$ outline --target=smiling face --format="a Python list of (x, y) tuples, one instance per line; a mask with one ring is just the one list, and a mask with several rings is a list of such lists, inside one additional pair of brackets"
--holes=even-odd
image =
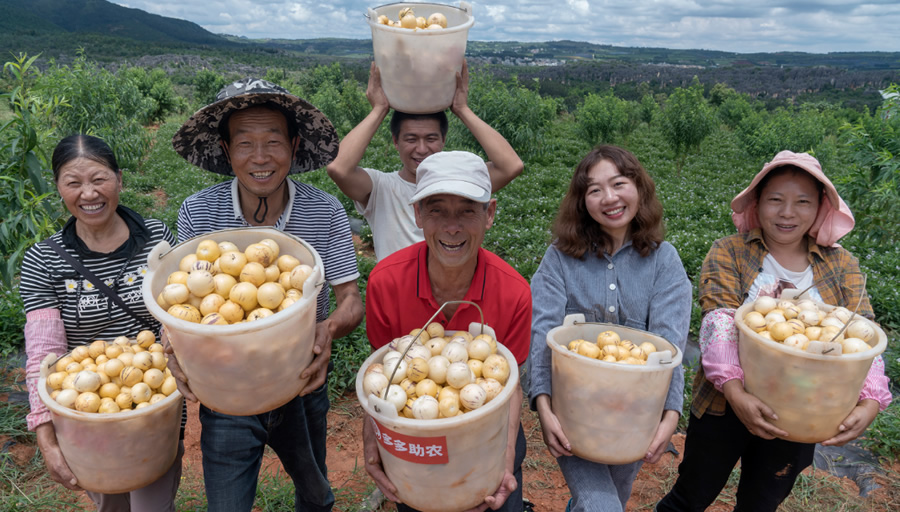
[(444, 146), (444, 138), (441, 133), (440, 123), (435, 119), (408, 119), (401, 122), (399, 134), (392, 139), (398, 152), (403, 166), (401, 172), (404, 178), (415, 183), (416, 171), (420, 163), (427, 157), (442, 150)]
[(818, 212), (820, 192), (816, 181), (803, 171), (780, 174), (772, 177), (766, 182), (760, 192), (757, 208), (758, 216), (764, 239), (770, 248), (774, 245), (792, 247), (801, 247), (805, 236), (815, 221)]
[(492, 225), (496, 208), (496, 201), (492, 199), (486, 208), (483, 204), (459, 196), (448, 194), (438, 194), (425, 198), (414, 206), (417, 225), (423, 229), (425, 240), (429, 248), (429, 263), (433, 262), (446, 269), (458, 269), (467, 265), (475, 266), (478, 250), (481, 246), (486, 232)]
[(631, 179), (621, 174), (615, 165), (609, 160), (602, 160), (591, 168), (588, 174), (588, 184), (584, 199), (585, 207), (589, 214), (601, 227), (608, 234), (620, 244), (628, 237), (631, 222), (637, 213), (640, 203), (640, 198), (635, 182)]
[(122, 184), (121, 174), (116, 172), (105, 165), (90, 159), (80, 157), (71, 160), (60, 167), (56, 184), (58, 191), (70, 213), (85, 227), (100, 227), (108, 224), (115, 218)]
[(249, 193), (251, 200), (269, 196), (279, 189), (289, 173), (294, 153), (299, 142), (299, 137), (290, 138), (287, 121), (283, 114), (277, 111), (259, 107), (253, 107), (234, 113), (229, 120), (230, 142), (222, 142), (235, 175), (242, 187), (242, 200), (244, 193)]

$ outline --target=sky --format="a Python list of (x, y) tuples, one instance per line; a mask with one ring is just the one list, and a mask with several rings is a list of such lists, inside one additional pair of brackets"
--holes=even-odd
[[(810, 0), (790, 1), (748, 0), (493, 0), (488, 2), (470, 1), (475, 22), (468, 35), (468, 40), (534, 42), (566, 39), (618, 46), (716, 50), (743, 53), (789, 51), (820, 53), (840, 51), (900, 51), (900, 0), (872, 0), (865, 2), (842, 0)], [(327, 37), (367, 39), (372, 35), (365, 16), (367, 9), (392, 2), (371, 3), (359, 0), (331, 0), (327, 2), (310, 0), (111, 0), (118, 4), (165, 16), (191, 21), (214, 33), (239, 35), (254, 38), (310, 39)], [(431, 13), (417, 11), (418, 16)]]

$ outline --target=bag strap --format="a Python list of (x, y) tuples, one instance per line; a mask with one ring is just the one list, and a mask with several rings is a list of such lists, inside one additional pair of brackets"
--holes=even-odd
[(80, 274), (90, 282), (101, 292), (113, 301), (118, 306), (141, 325), (146, 326), (146, 319), (140, 317), (123, 301), (119, 295), (108, 286), (100, 279), (60, 246), (56, 241), (48, 238), (45, 242), (52, 249), (64, 260)]

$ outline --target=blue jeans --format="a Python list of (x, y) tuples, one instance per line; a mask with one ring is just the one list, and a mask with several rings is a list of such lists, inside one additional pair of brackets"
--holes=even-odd
[(637, 461), (632, 463), (617, 465), (609, 465), (590, 461), (574, 456), (560, 456), (557, 460), (571, 493), (572, 497), (566, 510), (573, 512), (623, 512), (631, 493), (633, 483), (643, 462)]
[(331, 511), (335, 498), (327, 478), (326, 449), (327, 412), (330, 406), (326, 385), (311, 394), (295, 398), (287, 404), (274, 410), (254, 416), (234, 416), (221, 414), (200, 405), (202, 462), (209, 512), (250, 511), (253, 505), (261, 463), (266, 444), (272, 447), (295, 486), (295, 511)]

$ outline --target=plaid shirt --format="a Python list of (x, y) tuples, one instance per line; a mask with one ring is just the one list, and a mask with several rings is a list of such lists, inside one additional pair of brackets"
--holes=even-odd
[[(747, 233), (741, 233), (722, 238), (714, 242), (703, 263), (700, 276), (699, 290), (701, 307), (704, 315), (713, 310), (721, 308), (737, 309), (746, 301), (750, 289), (762, 269), (763, 260), (768, 250), (762, 237), (761, 230), (757, 228)], [(855, 308), (863, 288), (863, 277), (859, 269), (858, 260), (848, 251), (840, 247), (824, 247), (817, 245), (813, 239), (808, 238), (808, 260), (813, 269), (815, 286), (826, 304)], [(699, 418), (706, 412), (718, 416), (724, 414), (726, 402), (725, 397), (706, 379), (701, 365), (694, 379), (692, 413)], [(870, 319), (875, 318), (867, 296), (863, 296), (858, 313)]]

